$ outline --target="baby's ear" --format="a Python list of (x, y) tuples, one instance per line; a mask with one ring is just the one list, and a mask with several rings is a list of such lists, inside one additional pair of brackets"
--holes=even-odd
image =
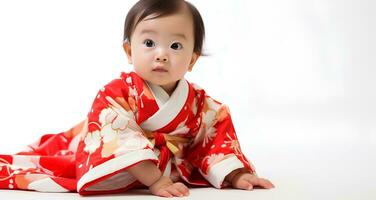
[(127, 56), (128, 62), (130, 64), (132, 64), (132, 57), (131, 46), (129, 42), (130, 41), (124, 41), (123, 46), (123, 48)]
[(200, 56), (201, 55), (195, 52), (192, 54), (192, 56), (189, 66), (188, 71), (191, 72), (193, 68), (194, 65)]

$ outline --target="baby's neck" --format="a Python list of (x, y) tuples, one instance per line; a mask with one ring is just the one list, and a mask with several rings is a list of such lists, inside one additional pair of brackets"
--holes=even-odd
[(164, 85), (160, 85), (166, 92), (170, 97), (176, 88), (178, 81)]

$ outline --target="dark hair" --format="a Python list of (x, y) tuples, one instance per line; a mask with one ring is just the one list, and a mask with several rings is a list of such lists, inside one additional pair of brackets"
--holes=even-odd
[(183, 0), (140, 0), (131, 8), (127, 15), (125, 20), (124, 31), (124, 41), (128, 40), (130, 42), (132, 34), (137, 24), (149, 15), (156, 14), (152, 19), (156, 18), (169, 15), (174, 14), (180, 10), (182, 5), (186, 5), (192, 15), (193, 20), (194, 36), (194, 48), (193, 50), (195, 53), (202, 54), (203, 43), (205, 36), (205, 30), (203, 21), (201, 16), (198, 10), (190, 3)]

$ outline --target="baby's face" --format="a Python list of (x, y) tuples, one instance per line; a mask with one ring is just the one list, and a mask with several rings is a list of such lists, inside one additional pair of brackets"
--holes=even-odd
[(194, 46), (194, 39), (193, 22), (192, 17), (187, 8), (183, 8), (182, 11), (176, 14), (150, 19), (154, 16), (148, 16), (137, 25), (131, 37), (131, 43), (125, 43), (124, 48), (127, 54), (129, 63), (133, 65), (137, 74), (143, 78), (143, 79), (155, 84), (166, 87), (175, 85), (176, 81), (184, 77), (185, 73), (191, 70), (199, 56), (193, 52)]

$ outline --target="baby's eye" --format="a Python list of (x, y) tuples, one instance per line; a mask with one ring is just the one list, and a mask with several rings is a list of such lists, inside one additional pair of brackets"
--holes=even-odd
[(179, 50), (183, 48), (182, 44), (178, 42), (173, 42), (175, 43), (171, 44), (171, 48), (175, 50)]
[(152, 47), (155, 46), (154, 40), (153, 42), (151, 39), (147, 39), (142, 43), (144, 44), (148, 47)]

